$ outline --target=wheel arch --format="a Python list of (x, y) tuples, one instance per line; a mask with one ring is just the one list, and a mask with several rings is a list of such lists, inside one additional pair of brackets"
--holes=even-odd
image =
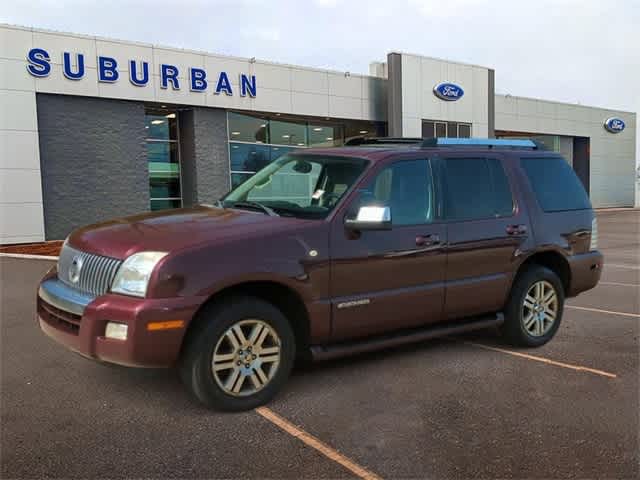
[(183, 339), (181, 349), (181, 356), (193, 336), (197, 335), (205, 319), (199, 315), (204, 309), (238, 296), (249, 296), (260, 299), (273, 305), (283, 313), (292, 327), (296, 343), (297, 356), (304, 355), (309, 351), (310, 339), (310, 316), (303, 300), (299, 293), (286, 284), (271, 280), (256, 280), (254, 281), (244, 281), (229, 285), (213, 293), (197, 310), (188, 326)]
[(528, 257), (525, 261), (521, 263), (514, 277), (514, 283), (518, 276), (524, 272), (532, 265), (540, 265), (554, 272), (560, 279), (564, 288), (565, 296), (569, 296), (572, 278), (571, 277), (571, 270), (568, 260), (559, 252), (552, 250), (545, 251), (537, 252)]

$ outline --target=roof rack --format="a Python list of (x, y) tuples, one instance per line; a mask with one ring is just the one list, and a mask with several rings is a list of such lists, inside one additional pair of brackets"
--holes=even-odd
[(422, 147), (458, 146), (480, 147), (497, 148), (521, 148), (544, 149), (544, 146), (538, 142), (522, 139), (506, 139), (472, 138), (427, 138), (422, 143)]
[(363, 145), (365, 146), (388, 145), (419, 145), (423, 143), (425, 139), (418, 137), (363, 137), (354, 137), (345, 142), (345, 146), (359, 146)]

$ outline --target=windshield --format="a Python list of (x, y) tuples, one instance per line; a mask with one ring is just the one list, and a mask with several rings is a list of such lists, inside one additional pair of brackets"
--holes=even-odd
[(248, 202), (266, 207), (279, 215), (309, 218), (325, 218), (333, 209), (342, 197), (356, 181), (365, 168), (367, 161), (363, 159), (333, 156), (294, 154), (289, 154), (281, 157), (258, 172), (224, 197), (221, 204), (225, 207), (246, 207)]

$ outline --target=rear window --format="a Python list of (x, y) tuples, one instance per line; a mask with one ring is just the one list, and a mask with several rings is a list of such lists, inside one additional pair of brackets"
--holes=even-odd
[(570, 165), (561, 157), (530, 157), (521, 159), (522, 167), (527, 175), (541, 207), (545, 212), (590, 209), (591, 205), (586, 191)]

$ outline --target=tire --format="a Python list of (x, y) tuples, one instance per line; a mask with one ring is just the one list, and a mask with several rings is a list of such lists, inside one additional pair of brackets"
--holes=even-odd
[(226, 411), (240, 411), (252, 409), (270, 401), (284, 385), (290, 374), (295, 358), (295, 340), (292, 328), (282, 312), (269, 303), (255, 297), (235, 296), (206, 307), (197, 315), (193, 331), (189, 333), (179, 367), (182, 381), (195, 397), (209, 408)]
[[(538, 347), (543, 345), (553, 338), (559, 327), (562, 319), (564, 303), (564, 288), (560, 279), (553, 271), (538, 265), (532, 265), (517, 276), (511, 291), (505, 310), (505, 321), (502, 327), (502, 334), (508, 342), (516, 346), (527, 347)], [(553, 288), (555, 296), (555, 301), (534, 301), (539, 294), (538, 285), (542, 285), (542, 299), (549, 297)], [(549, 304), (545, 309), (544, 304)]]

